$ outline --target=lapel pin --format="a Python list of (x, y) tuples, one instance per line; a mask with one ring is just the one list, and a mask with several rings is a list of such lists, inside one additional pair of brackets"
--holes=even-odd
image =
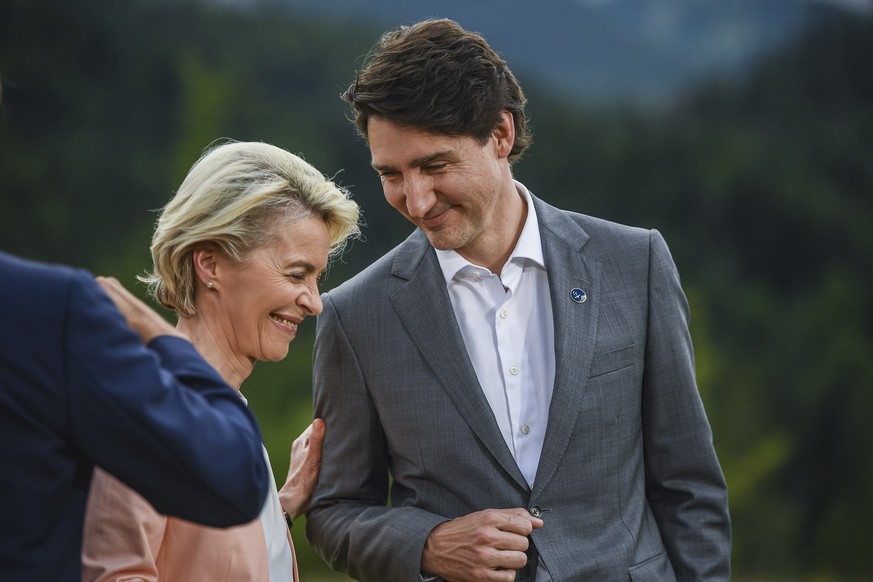
[(570, 290), (570, 297), (575, 303), (580, 304), (586, 302), (588, 298), (586, 292), (579, 288), (574, 288)]

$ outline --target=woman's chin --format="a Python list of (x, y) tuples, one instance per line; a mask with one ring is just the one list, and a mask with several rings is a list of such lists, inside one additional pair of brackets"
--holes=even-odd
[(278, 362), (284, 360), (288, 355), (290, 347), (290, 342), (289, 342), (283, 346), (275, 346), (267, 352), (262, 352), (259, 361), (265, 361)]

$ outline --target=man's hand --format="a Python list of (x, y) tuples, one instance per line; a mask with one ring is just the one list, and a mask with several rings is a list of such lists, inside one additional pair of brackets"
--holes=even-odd
[(148, 344), (151, 340), (160, 335), (169, 335), (189, 339), (174, 327), (155, 311), (131, 293), (115, 278), (98, 276), (96, 281), (113, 302), (125, 318), (126, 322), (134, 331), (138, 332), (144, 344)]
[(311, 495), (317, 481), (320, 470), (322, 457), (322, 447), (326, 428), (323, 419), (315, 419), (293, 443), (291, 453), (288, 475), (285, 483), (279, 491), (279, 497), (282, 508), (288, 515), (295, 519), (307, 511)]
[(529, 544), (527, 537), (534, 528), (542, 527), (543, 521), (532, 516), (523, 508), (507, 509), (488, 509), (463, 516), (437, 526), (428, 537), (422, 557), (421, 569), (424, 573), (440, 576), (448, 582), (513, 581), (517, 570), (525, 566), (527, 561), (526, 551)]

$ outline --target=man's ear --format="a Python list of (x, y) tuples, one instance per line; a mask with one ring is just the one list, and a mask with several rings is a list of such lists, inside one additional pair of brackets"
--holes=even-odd
[(508, 110), (501, 111), (501, 120), (497, 126), (492, 130), (492, 134), (496, 140), (498, 156), (502, 158), (508, 157), (514, 145), (515, 139), (515, 127), (513, 114)]

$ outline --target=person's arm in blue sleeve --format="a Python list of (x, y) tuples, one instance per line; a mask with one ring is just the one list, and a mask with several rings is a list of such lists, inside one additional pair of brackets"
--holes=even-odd
[[(259, 515), (270, 482), (257, 423), (241, 398), (196, 351), (171, 325), (116, 283), (117, 289), (108, 288), (112, 301), (93, 279), (84, 274), (71, 285), (66, 319), (67, 345), (66, 379), (68, 386), (71, 427), (76, 443), (97, 464), (139, 492), (160, 512), (211, 526), (224, 527), (250, 521)], [(150, 339), (124, 306), (124, 317), (115, 306), (121, 300), (138, 303), (139, 315), (152, 313), (158, 326)], [(137, 328), (139, 336), (127, 323)]]

